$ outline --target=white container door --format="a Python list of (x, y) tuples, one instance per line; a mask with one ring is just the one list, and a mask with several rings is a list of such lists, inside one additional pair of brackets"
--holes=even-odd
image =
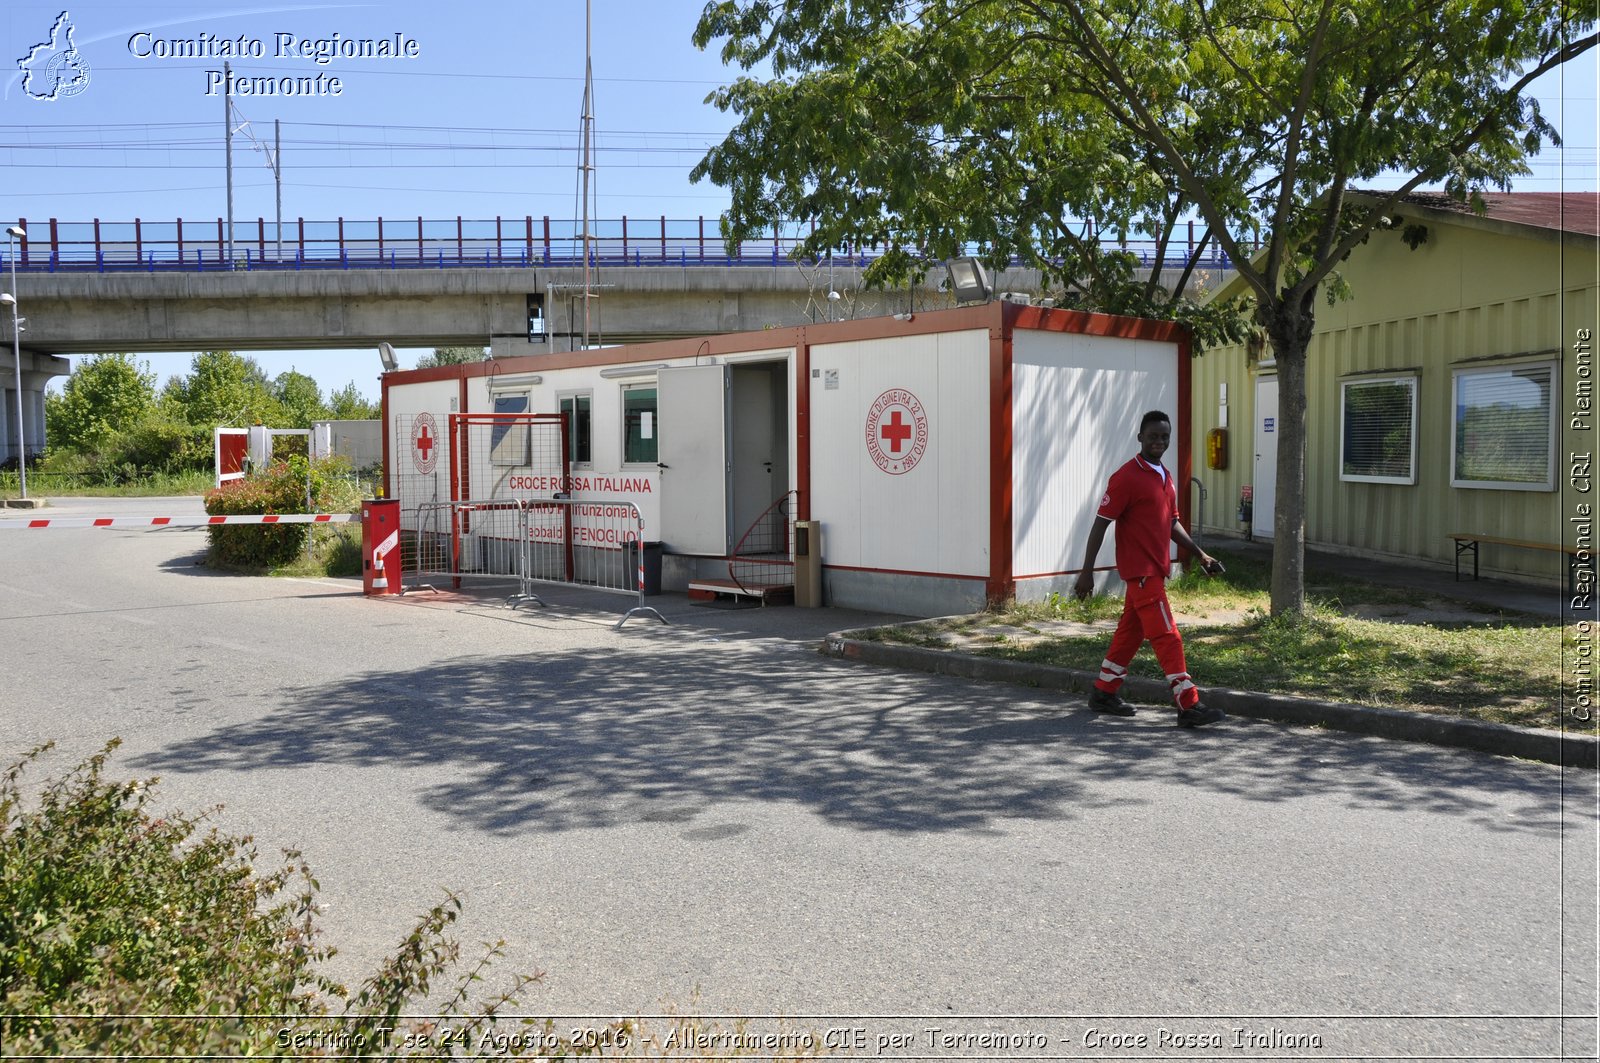
[(1252, 535), (1259, 540), (1272, 540), (1274, 535), (1275, 485), (1279, 420), (1278, 381), (1276, 376), (1258, 376), (1255, 389), (1254, 462), (1254, 485)]
[(728, 504), (730, 471), (727, 406), (728, 380), (726, 365), (711, 365), (661, 369), (658, 375), (659, 463), (661, 471), (661, 538), (673, 553), (725, 556), (731, 551)]

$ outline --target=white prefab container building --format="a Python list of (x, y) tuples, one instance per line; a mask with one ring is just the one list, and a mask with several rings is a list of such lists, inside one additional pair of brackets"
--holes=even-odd
[[(1027, 601), (1068, 590), (1077, 573), (1099, 497), (1111, 472), (1135, 454), (1139, 419), (1150, 408), (1170, 414), (1176, 448), (1167, 465), (1183, 486), (1189, 482), (1189, 341), (1185, 329), (1170, 323), (995, 302), (899, 319), (889, 317), (390, 373), (382, 379), (386, 486), (405, 511), (451, 499), (547, 499), (559, 492), (585, 503), (633, 502), (643, 517), (643, 538), (663, 543), (665, 588), (686, 589), (692, 580), (726, 574), (727, 559), (776, 502), (788, 518), (820, 524), (825, 601), (829, 604), (922, 615), (964, 612), (1013, 596)], [(506, 414), (546, 415), (563, 444), (546, 455)], [(480, 442), (452, 428), (451, 414), (485, 415)], [(1109, 542), (1098, 561), (1105, 572), (1115, 567)]]

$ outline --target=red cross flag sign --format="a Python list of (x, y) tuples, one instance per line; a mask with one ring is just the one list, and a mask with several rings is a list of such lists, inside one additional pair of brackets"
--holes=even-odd
[(437, 463), (439, 439), (437, 426), (431, 414), (425, 412), (418, 415), (412, 427), (412, 454), (415, 467), (420, 474), (432, 474)]
[(919, 463), (926, 451), (929, 440), (929, 423), (925, 408), (915, 395), (905, 389), (891, 389), (879, 395), (870, 408), (866, 425), (866, 442), (868, 453), (879, 468), (892, 475), (901, 475), (910, 471)]

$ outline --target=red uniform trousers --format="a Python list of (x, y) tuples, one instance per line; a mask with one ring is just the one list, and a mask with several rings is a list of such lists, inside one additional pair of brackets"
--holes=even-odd
[(1199, 693), (1187, 671), (1182, 641), (1173, 619), (1165, 591), (1165, 580), (1157, 575), (1132, 580), (1126, 585), (1125, 606), (1095, 685), (1099, 690), (1116, 694), (1125, 679), (1128, 666), (1144, 641), (1148, 640), (1167, 678), (1174, 700), (1180, 709), (1187, 709), (1199, 702)]

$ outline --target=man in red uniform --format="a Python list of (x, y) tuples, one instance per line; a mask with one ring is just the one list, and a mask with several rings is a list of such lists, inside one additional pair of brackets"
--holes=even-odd
[(1079, 599), (1087, 598), (1093, 589), (1093, 570), (1108, 526), (1115, 521), (1116, 570), (1126, 584), (1125, 607), (1088, 703), (1097, 711), (1120, 716), (1134, 716), (1135, 709), (1117, 695), (1131, 661), (1144, 641), (1148, 639), (1168, 679), (1181, 726), (1194, 727), (1217, 722), (1226, 716), (1219, 708), (1204, 706), (1186, 667), (1182, 643), (1164, 589), (1170, 570), (1170, 542), (1196, 555), (1206, 573), (1223, 572), (1222, 564), (1195, 544), (1178, 519), (1177, 492), (1173, 477), (1160, 462), (1171, 438), (1170, 418), (1158, 410), (1143, 416), (1138, 435), (1140, 454), (1113, 473), (1100, 504), (1074, 591)]

